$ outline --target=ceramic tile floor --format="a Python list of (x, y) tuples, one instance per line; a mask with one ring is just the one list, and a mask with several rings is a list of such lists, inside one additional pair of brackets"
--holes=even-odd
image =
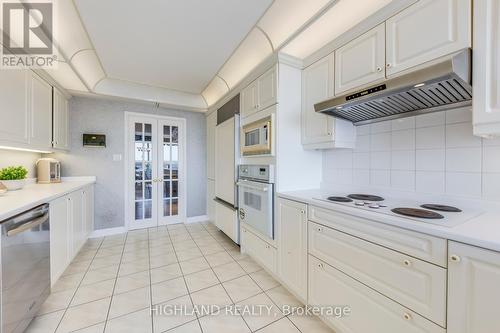
[[(299, 302), (253, 260), (240, 252), (238, 247), (210, 223), (191, 224), (182, 224), (132, 231), (125, 234), (89, 240), (54, 287), (51, 294), (30, 326), (28, 332), (46, 333), (63, 332), (95, 333), (110, 332), (158, 333), (163, 332), (182, 333), (213, 332), (312, 333), (331, 332), (316, 316), (284, 315), (281, 310), (283, 304), (302, 306)], [(251, 304), (267, 309), (261, 314), (246, 313), (243, 309), (251, 309)], [(174, 310), (185, 309), (190, 310), (173, 314), (165, 312)], [(202, 309), (205, 313), (192, 312), (193, 308)]]

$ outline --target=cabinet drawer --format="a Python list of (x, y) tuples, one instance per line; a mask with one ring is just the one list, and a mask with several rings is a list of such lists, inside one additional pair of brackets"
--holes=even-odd
[(241, 228), (241, 244), (244, 250), (254, 259), (261, 264), (267, 269), (273, 273), (277, 273), (277, 250), (272, 246), (255, 235), (251, 232), (244, 228)]
[(405, 255), (335, 230), (320, 225), (309, 221), (309, 253), (322, 260), (348, 275), (388, 297), (437, 323), (446, 327), (446, 269)]
[(324, 317), (333, 327), (336, 331), (346, 333), (371, 333), (388, 332), (421, 333), (427, 332), (432, 333), (445, 333), (444, 329), (410, 310), (376, 292), (334, 268), (329, 266), (313, 256), (309, 256), (309, 304), (320, 306), (350, 306), (351, 314), (342, 318)]
[(334, 228), (341, 231), (383, 246), (438, 265), (443, 267), (447, 267), (447, 247), (446, 240), (432, 236), (368, 220), (359, 218), (346, 214), (335, 212), (321, 208), (310, 206), (309, 211), (309, 220)]

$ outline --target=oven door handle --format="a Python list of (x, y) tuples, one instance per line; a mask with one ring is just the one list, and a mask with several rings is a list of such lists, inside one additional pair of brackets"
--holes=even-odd
[(265, 192), (269, 191), (268, 190), (269, 185), (253, 185), (256, 183), (252, 182), (251, 184), (247, 182), (243, 181), (238, 181), (236, 185), (260, 191)]

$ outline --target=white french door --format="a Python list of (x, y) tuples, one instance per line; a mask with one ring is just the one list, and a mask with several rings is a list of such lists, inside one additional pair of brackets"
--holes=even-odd
[(127, 114), (127, 196), (126, 215), (129, 230), (183, 222), (186, 220), (185, 191), (185, 119)]

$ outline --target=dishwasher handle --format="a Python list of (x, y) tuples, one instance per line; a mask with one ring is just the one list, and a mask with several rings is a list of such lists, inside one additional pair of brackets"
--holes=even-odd
[(30, 229), (31, 229), (44, 223), (48, 220), (50, 214), (46, 213), (40, 217), (30, 220), (29, 220), (24, 223), (20, 225), (16, 225), (16, 227), (7, 231), (7, 237), (11, 237)]

